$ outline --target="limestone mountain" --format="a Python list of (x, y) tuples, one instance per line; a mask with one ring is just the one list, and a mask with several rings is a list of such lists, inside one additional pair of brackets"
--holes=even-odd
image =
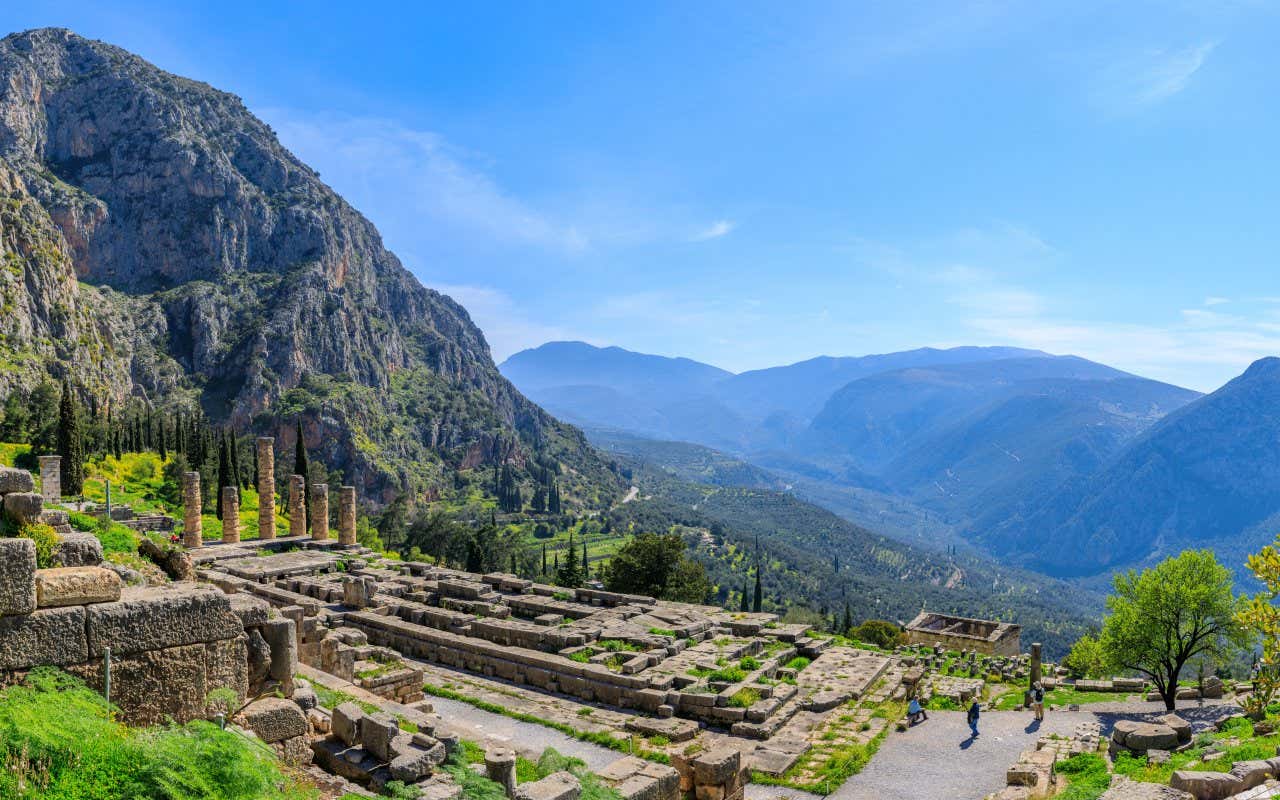
[(1094, 575), (1119, 565), (1132, 565), (1178, 552), (1181, 548), (1213, 546), (1224, 562), (1238, 569), (1246, 555), (1275, 538), (1280, 510), (1280, 357), (1256, 361), (1240, 377), (1164, 418), (1128, 444), (1100, 470), (1065, 485), (1034, 509), (994, 530), (982, 541), (991, 549), (1048, 572), (1063, 575)]
[(296, 418), (303, 421), (307, 446), (331, 468), (342, 471), (370, 499), (387, 501), (404, 489), (431, 495), (448, 486), (451, 470), (503, 461), (519, 466), (537, 457), (564, 463), (569, 502), (608, 499), (617, 483), (577, 430), (559, 423), (519, 393), (495, 368), (483, 336), (461, 305), (422, 285), (384, 247), (376, 228), (283, 147), (269, 127), (251, 114), (237, 97), (165, 72), (124, 50), (59, 29), (41, 29), (0, 39), (0, 233), (5, 268), (0, 276), (0, 394), (27, 390), (43, 377), (68, 378), (107, 409), (137, 397), (158, 405), (198, 401), (210, 417), (245, 432), (273, 433), (289, 447)]

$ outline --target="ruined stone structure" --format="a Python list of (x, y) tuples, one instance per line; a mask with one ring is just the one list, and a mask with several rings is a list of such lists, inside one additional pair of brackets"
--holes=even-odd
[(190, 549), (200, 548), (203, 544), (201, 515), (202, 507), (202, 500), (200, 484), (200, 473), (192, 471), (183, 474), (184, 521), (183, 536), (183, 545)]
[(240, 512), (239, 491), (237, 487), (222, 487), (221, 494), (222, 522), (222, 542), (227, 543), (238, 543), (240, 539)]
[(61, 502), (61, 456), (55, 455), (45, 455), (38, 457), (41, 480), (41, 493), (45, 501), (51, 503)]
[(356, 489), (352, 486), (342, 486), (339, 493), (339, 544), (346, 546), (356, 546)]
[(324, 484), (312, 484), (311, 489), (311, 519), (312, 539), (321, 541), (329, 539), (329, 519), (328, 486)]
[(930, 646), (939, 644), (951, 650), (966, 651), (970, 650), (988, 655), (1005, 656), (1019, 656), (1021, 625), (958, 617), (923, 611), (905, 627), (907, 643)]
[(306, 535), (307, 527), (305, 494), (306, 488), (305, 477), (297, 474), (291, 476), (290, 481), (289, 507), (290, 527), (290, 537), (301, 537)]
[(259, 540), (273, 540), (276, 534), (275, 521), (275, 486), (274, 437), (258, 437), (256, 441), (257, 463), (258, 520)]

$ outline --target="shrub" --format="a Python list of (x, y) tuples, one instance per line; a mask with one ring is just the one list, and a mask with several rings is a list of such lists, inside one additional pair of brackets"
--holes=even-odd
[(54, 558), (59, 542), (59, 538), (55, 530), (49, 525), (38, 523), (21, 526), (19, 537), (31, 539), (35, 543), (37, 566), (42, 569), (54, 566)]
[(794, 670), (798, 672), (806, 668), (812, 662), (808, 658), (801, 656), (797, 656), (789, 661), (786, 665), (786, 668)]
[(708, 681), (731, 683), (740, 682), (746, 678), (746, 672), (739, 667), (734, 667), (723, 667), (711, 672), (707, 676)]
[(734, 693), (729, 699), (728, 703), (731, 707), (746, 708), (750, 707), (760, 700), (760, 695), (758, 691), (748, 688), (743, 688)]
[(1058, 762), (1055, 771), (1065, 776), (1069, 784), (1067, 790), (1059, 796), (1059, 800), (1095, 800), (1109, 787), (1111, 780), (1105, 760), (1099, 755), (1091, 753), (1081, 753)]
[(756, 658), (749, 656), (742, 658), (739, 662), (739, 667), (748, 671), (759, 669), (760, 663)]
[(890, 650), (894, 648), (901, 642), (902, 634), (898, 626), (894, 623), (882, 620), (868, 620), (852, 630), (852, 636), (860, 641), (872, 644), (885, 650)]

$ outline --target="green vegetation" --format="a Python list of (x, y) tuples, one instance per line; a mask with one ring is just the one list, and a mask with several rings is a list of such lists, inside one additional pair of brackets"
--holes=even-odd
[[(1163, 764), (1151, 763), (1145, 758), (1122, 752), (1114, 762), (1114, 772), (1139, 781), (1167, 784), (1173, 771), (1191, 768), (1204, 771), (1228, 772), (1236, 761), (1273, 758), (1280, 743), (1280, 734), (1255, 738), (1252, 724), (1248, 720), (1240, 719), (1228, 723), (1222, 731), (1199, 735), (1195, 740), (1193, 747), (1185, 751), (1172, 753), (1169, 761)], [(1211, 745), (1221, 752), (1215, 758), (1205, 758), (1205, 751)], [(1187, 766), (1193, 762), (1199, 762), (1193, 767)]]
[(727, 666), (712, 671), (706, 675), (707, 681), (712, 682), (736, 683), (745, 680), (747, 674), (745, 670), (735, 666)]
[(1068, 758), (1056, 764), (1056, 772), (1065, 776), (1068, 782), (1067, 790), (1057, 796), (1058, 800), (1096, 800), (1109, 788), (1111, 780), (1106, 761), (1099, 755), (1091, 753), (1081, 753)]
[(668, 629), (655, 627), (651, 627), (648, 632), (653, 635), (664, 636), (672, 638), (676, 638), (676, 633), (673, 629)]
[(331, 710), (346, 702), (354, 702), (364, 711), (371, 714), (381, 711), (381, 707), (375, 704), (359, 700), (347, 693), (331, 689), (313, 681), (312, 686), (317, 695), (318, 703), (322, 706)]
[[(1059, 687), (1045, 693), (1045, 704), (1051, 706), (1065, 706), (1074, 704), (1083, 705), (1094, 703), (1115, 702), (1125, 700), (1125, 693), (1078, 691), (1070, 687)], [(1002, 694), (995, 699), (995, 706), (997, 710), (1014, 710), (1023, 707), (1024, 689), (1016, 689)]]
[(1086, 634), (1076, 641), (1068, 655), (1063, 661), (1063, 665), (1077, 678), (1100, 678), (1105, 674), (1107, 665), (1107, 657), (1099, 640), (1093, 634)]
[(685, 541), (678, 535), (641, 532), (621, 546), (604, 570), (604, 584), (610, 591), (648, 595), (669, 600), (696, 603), (705, 602), (712, 588), (702, 564), (687, 557)]
[(796, 671), (801, 671), (811, 664), (811, 660), (806, 657), (801, 656), (797, 656), (788, 661), (785, 667)]
[(741, 688), (728, 699), (728, 705), (732, 707), (745, 708), (749, 708), (761, 699), (760, 694), (757, 690), (749, 688)]
[(1114, 577), (1114, 592), (1107, 600), (1108, 615), (1104, 620), (1100, 643), (1110, 667), (1142, 673), (1151, 679), (1169, 711), (1174, 710), (1176, 689), (1182, 669), (1188, 661), (1199, 656), (1223, 660), (1247, 645), (1250, 635), (1236, 620), (1244, 604), (1233, 593), (1233, 574), (1218, 562), (1212, 550), (1185, 551), (1141, 573), (1131, 571)]
[(203, 721), (180, 726), (132, 729), (111, 720), (102, 698), (78, 680), (55, 670), (43, 668), (33, 671), (24, 683), (0, 691), (0, 750), (7, 768), (0, 772), (0, 796), (17, 800), (76, 800), (144, 797), (157, 800), (311, 800), (319, 795), (315, 790), (285, 775), (270, 748)]
[[(875, 754), (891, 726), (885, 725), (875, 736), (865, 743), (855, 742), (837, 745), (822, 743), (815, 745), (800, 760), (781, 775), (775, 776), (759, 772), (753, 772), (752, 781), (756, 783), (789, 787), (822, 795), (827, 795), (835, 791), (850, 777), (860, 772)], [(905, 703), (887, 702), (875, 707), (873, 716), (885, 719), (900, 719), (905, 712)], [(837, 724), (844, 724), (852, 719), (852, 715), (837, 720)]]

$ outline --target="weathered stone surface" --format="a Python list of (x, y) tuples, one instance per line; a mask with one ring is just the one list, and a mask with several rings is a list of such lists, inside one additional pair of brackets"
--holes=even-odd
[(23, 669), (41, 665), (63, 665), (83, 662), (89, 659), (85, 633), (85, 608), (80, 606), (40, 610), (20, 615), (0, 617), (0, 670)]
[(290, 536), (298, 537), (306, 535), (307, 527), (305, 496), (306, 486), (305, 477), (297, 474), (290, 476), (290, 490), (288, 502), (290, 525)]
[(342, 486), (339, 491), (339, 543), (348, 546), (356, 545), (356, 489), (352, 486)]
[(1195, 800), (1191, 794), (1168, 786), (1157, 784), (1130, 780), (1121, 775), (1114, 775), (1110, 787), (1098, 800)]
[(263, 742), (271, 743), (305, 735), (307, 731), (307, 721), (302, 709), (291, 701), (281, 698), (269, 697), (255, 701), (247, 706), (238, 717), (241, 725), (253, 731)]
[(693, 758), (692, 765), (696, 784), (724, 784), (736, 779), (741, 770), (741, 751), (735, 746), (723, 744)]
[(257, 437), (256, 443), (257, 466), (258, 516), (259, 540), (269, 540), (275, 538), (276, 533), (275, 522), (275, 492), (274, 437)]
[(7, 467), (0, 467), (0, 495), (12, 493), (27, 493), (35, 491), (35, 485), (31, 473), (26, 470)]
[(393, 779), (409, 783), (415, 782), (430, 774), (435, 766), (442, 764), (448, 754), (444, 745), (437, 741), (421, 735), (417, 737), (401, 733), (392, 743), (391, 749), (394, 754), (388, 765)]
[(313, 484), (310, 488), (310, 521), (313, 540), (327, 540), (329, 536), (329, 515), (328, 486), (324, 484)]
[(202, 498), (200, 486), (200, 472), (190, 471), (183, 474), (184, 523), (183, 534), (183, 544), (190, 549), (200, 548), (203, 544), (202, 533)]
[(1242, 789), (1250, 789), (1260, 785), (1274, 774), (1274, 768), (1270, 760), (1248, 760), (1234, 763), (1229, 773), (1241, 779)]
[[(206, 717), (206, 701), (209, 690), (206, 647), (202, 643), (145, 652), (127, 656), (112, 658), (112, 702), (120, 708), (125, 721), (135, 725), (161, 724), (170, 719), (180, 723)], [(103, 691), (103, 661), (99, 656), (86, 664), (69, 667), (68, 671), (80, 675), (94, 690)]]
[(38, 456), (41, 479), (41, 493), (47, 502), (56, 503), (61, 500), (61, 456), (55, 455)]
[(1225, 690), (1222, 680), (1214, 674), (1205, 678), (1203, 682), (1203, 688), (1201, 694), (1204, 698), (1213, 699), (1219, 699), (1223, 697)]
[(21, 538), (0, 539), (0, 616), (23, 614), (28, 614), (36, 609), (37, 600), (35, 582), (35, 573), (37, 568), (35, 544), (32, 540)]
[(291, 699), (296, 704), (304, 711), (309, 711), (318, 707), (318, 695), (310, 686), (300, 686), (295, 689)]
[(225, 595), (212, 587), (180, 586), (160, 587), (130, 587), (123, 590), (120, 601), (87, 606), (89, 653), (91, 658), (100, 657), (108, 645), (119, 655), (183, 645), (235, 638), (244, 630), (239, 619), (232, 611)]
[(508, 797), (513, 796), (516, 785), (516, 755), (514, 751), (507, 748), (489, 748), (485, 754), (485, 765), (486, 773), (489, 778), (503, 787)]
[(63, 567), (86, 566), (98, 566), (103, 560), (103, 552), (101, 541), (95, 536), (89, 533), (77, 531), (60, 535), (58, 547), (55, 552), (54, 559)]
[(568, 771), (562, 771), (551, 774), (540, 780), (519, 785), (513, 795), (516, 800), (577, 800), (581, 792), (581, 784), (578, 778)]
[(297, 669), (298, 655), (294, 620), (281, 617), (268, 620), (261, 628), (263, 637), (269, 646), (271, 651), (269, 674), (271, 678), (287, 685), (291, 692), (293, 676)]
[(1127, 736), (1132, 732), (1141, 727), (1142, 723), (1132, 720), (1119, 720), (1114, 724), (1111, 736), (1111, 740), (1121, 745), (1126, 744)]
[(348, 746), (354, 746), (360, 743), (361, 722), (366, 715), (361, 707), (353, 702), (346, 702), (333, 709), (332, 719), (332, 733)]
[(248, 695), (247, 658), (247, 634), (242, 634), (235, 638), (217, 641), (205, 644), (206, 659), (207, 687), (210, 692), (220, 688), (231, 689), (237, 696), (237, 707)]
[(1186, 720), (1173, 713), (1161, 717), (1156, 721), (1162, 724), (1168, 726), (1176, 732), (1179, 744), (1184, 744), (1191, 741), (1193, 734), (1193, 729), (1191, 724)]
[(360, 735), (362, 745), (379, 760), (385, 763), (389, 762), (396, 756), (392, 749), (392, 742), (400, 733), (396, 719), (388, 713), (380, 712), (364, 716), (360, 721)]
[(43, 511), (44, 500), (42, 495), (32, 492), (4, 494), (3, 506), (4, 510), (9, 516), (20, 524), (31, 524), (38, 523)]
[(37, 606), (41, 608), (46, 608), (111, 602), (119, 600), (121, 593), (121, 582), (119, 576), (111, 570), (98, 567), (63, 567), (36, 571)]
[(1177, 747), (1179, 740), (1178, 733), (1171, 727), (1161, 724), (1141, 724), (1135, 729), (1128, 733), (1124, 741), (1125, 746), (1132, 750), (1171, 750)]
[(284, 763), (296, 767), (304, 767), (312, 763), (314, 756), (308, 737), (304, 735), (290, 738), (273, 744), (273, 748)]
[(243, 592), (237, 592), (227, 596), (232, 612), (236, 614), (245, 628), (261, 626), (265, 624), (269, 618), (271, 606), (269, 602), (256, 596)]
[(222, 526), (222, 535), (221, 542), (226, 543), (238, 543), (240, 539), (240, 497), (238, 487), (227, 486), (222, 488), (221, 492)]
[(1223, 800), (1243, 790), (1243, 783), (1238, 776), (1226, 773), (1175, 770), (1172, 774), (1169, 785), (1173, 788), (1188, 792), (1198, 800)]

